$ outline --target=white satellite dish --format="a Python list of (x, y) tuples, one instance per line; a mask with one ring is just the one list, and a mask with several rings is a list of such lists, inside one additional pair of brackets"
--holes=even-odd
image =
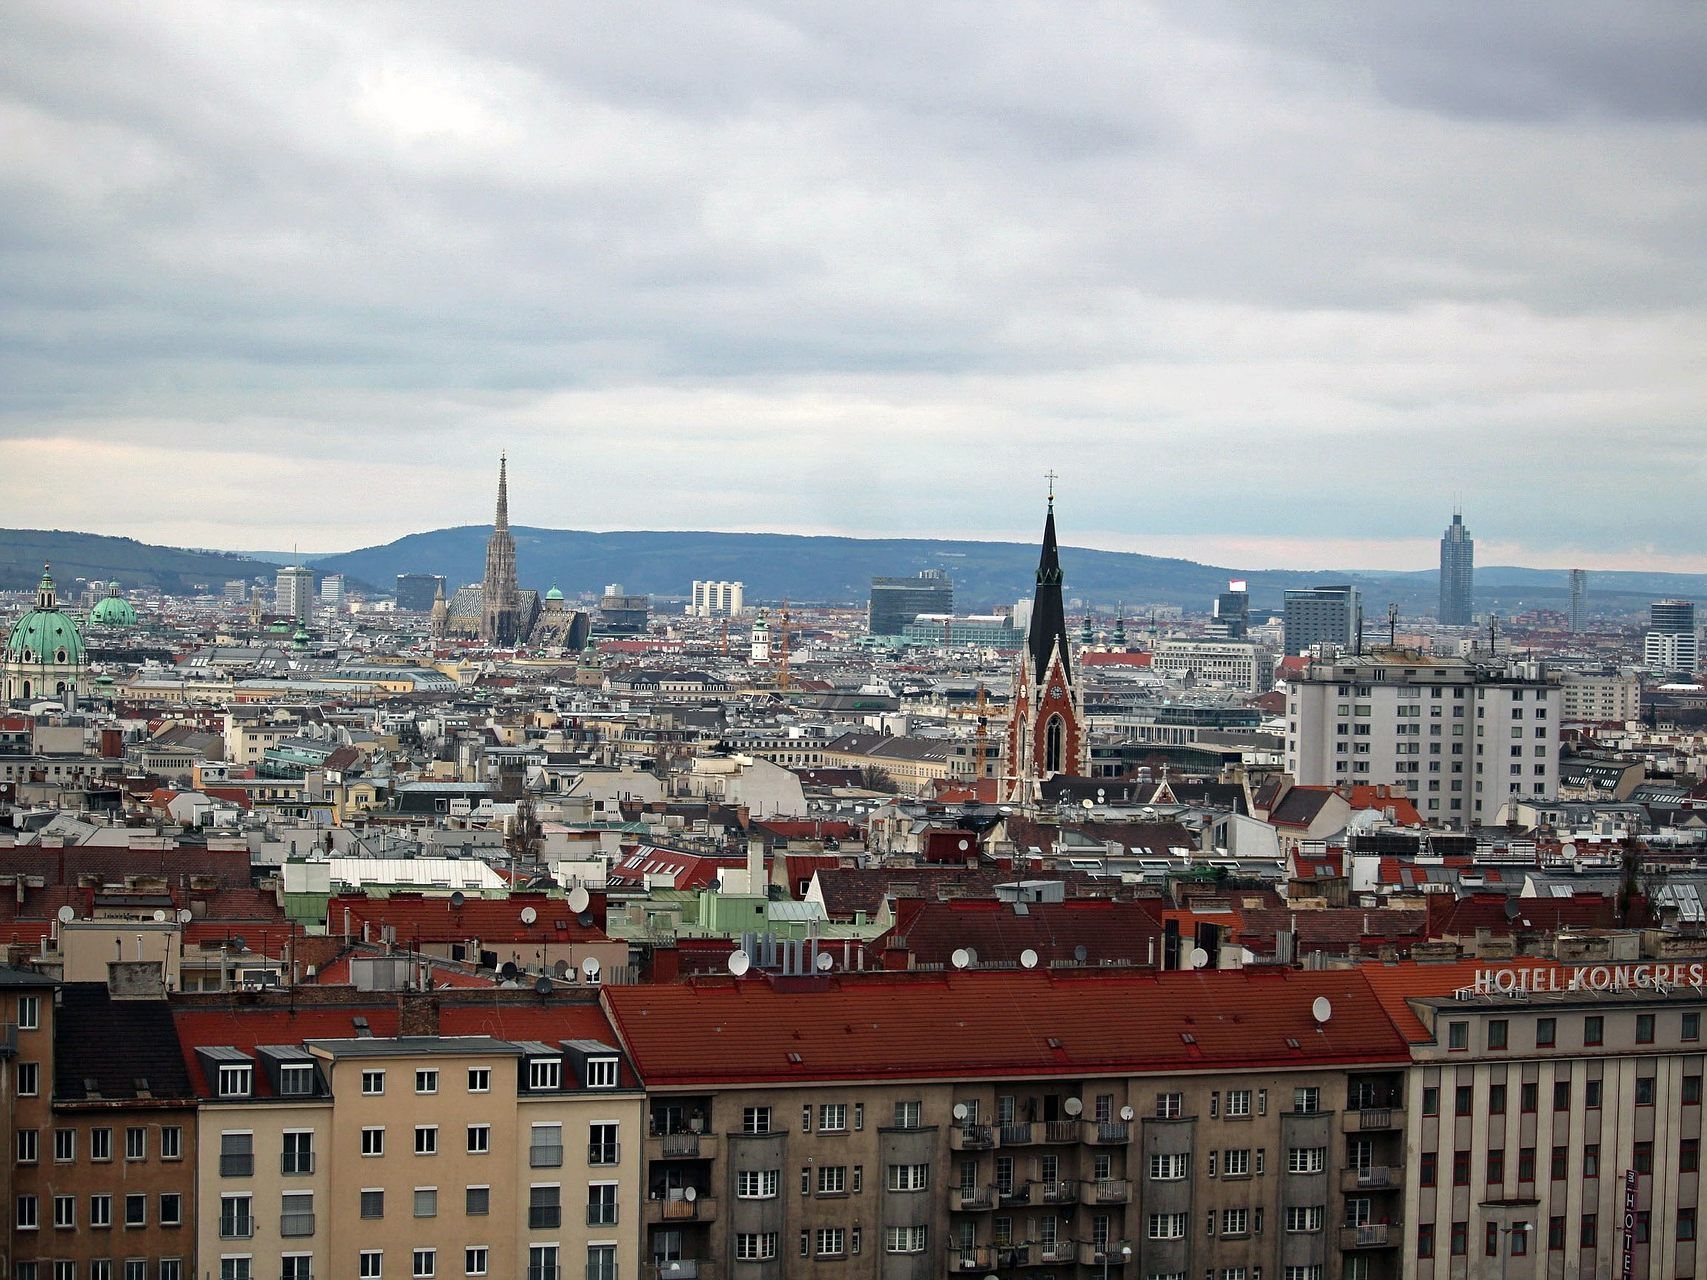
[(601, 968), (600, 963), (596, 957), (587, 957), (581, 964), (582, 973), (589, 982), (598, 980)]
[(163, 923), (167, 921), (167, 912), (163, 909), (156, 909), (153, 914), (153, 918), (156, 923)]
[(966, 948), (956, 948), (951, 955), (951, 963), (955, 969), (965, 969), (972, 963), (971, 953)]
[(57, 910), (57, 919), (62, 923), (69, 923), (75, 920), (76, 916), (74, 908), (69, 905), (64, 905)]
[(1317, 1023), (1324, 1024), (1330, 1020), (1332, 1012), (1331, 1002), (1325, 997), (1318, 997), (1313, 1001), (1311, 1009), (1312, 1015)]
[(530, 906), (522, 909), (520, 913), (521, 924), (530, 925), (536, 921), (537, 917), (537, 913), (535, 909)]
[(177, 913), (177, 919), (180, 924), (187, 924), (193, 919), (193, 913), (188, 908), (181, 908)]
[(1019, 960), (1022, 967), (1028, 969), (1032, 969), (1036, 967), (1039, 962), (1039, 955), (1035, 950), (1028, 948), (1021, 952)]
[(733, 976), (740, 977), (747, 973), (751, 964), (750, 958), (744, 950), (735, 950), (729, 957), (727, 963), (728, 970)]
[(1081, 801), (1081, 804), (1084, 809), (1089, 810), (1095, 808), (1094, 803), (1091, 799), (1087, 798)]
[(957, 846), (958, 850), (964, 852), (968, 850), (970, 846), (968, 840), (962, 839), (958, 841)]
[(1129, 1105), (1122, 1107), (1119, 1114), (1121, 1119), (1129, 1122), (1134, 1118), (1135, 1114), (1134, 1108)]
[(1203, 969), (1209, 962), (1209, 955), (1206, 949), (1199, 947), (1194, 947), (1190, 954), (1190, 961), (1192, 969)]
[(1066, 1099), (1063, 1105), (1063, 1109), (1069, 1117), (1077, 1117), (1082, 1113), (1083, 1107), (1083, 1103), (1081, 1099), (1074, 1097)]
[(570, 910), (578, 914), (586, 910), (590, 902), (590, 896), (584, 887), (577, 886), (570, 891), (567, 901)]
[(827, 972), (833, 967), (834, 961), (830, 953), (826, 952), (821, 952), (818, 956), (815, 963), (817, 969), (821, 972)]
[(684, 1198), (688, 1203), (692, 1203), (696, 1201), (698, 1197), (698, 1192), (696, 1188), (690, 1185), (684, 1189)]
[(952, 1109), (952, 1115), (955, 1120), (959, 1121), (963, 1121), (969, 1116), (969, 1109), (965, 1103), (956, 1103)]

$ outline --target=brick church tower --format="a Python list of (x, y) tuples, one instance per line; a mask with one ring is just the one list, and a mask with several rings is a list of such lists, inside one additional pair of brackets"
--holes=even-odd
[(1089, 770), (1089, 739), (1081, 689), (1075, 682), (1065, 617), (1051, 488), (1027, 640), (1016, 661), (1006, 744), (1006, 768), (1002, 791), (1005, 802), (1028, 803), (1038, 799), (1040, 783), (1056, 775), (1088, 776)]

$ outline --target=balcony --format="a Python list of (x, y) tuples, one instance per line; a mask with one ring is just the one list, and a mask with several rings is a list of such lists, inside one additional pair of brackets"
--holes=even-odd
[(988, 1246), (951, 1246), (947, 1252), (947, 1266), (950, 1273), (968, 1273), (988, 1271), (993, 1264), (994, 1250)]
[(1124, 1179), (1105, 1179), (1087, 1183), (1084, 1198), (1090, 1205), (1101, 1205), (1127, 1204), (1131, 1197), (1131, 1182)]
[(1075, 1181), (1062, 1180), (1034, 1184), (1034, 1203), (1046, 1205), (1074, 1204), (1078, 1199), (1078, 1185)]
[(1019, 1184), (1014, 1186), (1002, 1187), (998, 1186), (997, 1191), (998, 1201), (1001, 1206), (1006, 1207), (1028, 1205), (1032, 1203), (1031, 1184)]
[(994, 1135), (991, 1126), (976, 1124), (961, 1124), (950, 1127), (949, 1140), (950, 1149), (954, 1151), (978, 1151), (991, 1149), (994, 1145)]
[(1403, 1128), (1404, 1122), (1404, 1110), (1399, 1107), (1381, 1107), (1348, 1110), (1342, 1113), (1342, 1130), (1347, 1133), (1361, 1133), (1387, 1131)]
[(674, 1132), (649, 1135), (646, 1140), (646, 1153), (648, 1160), (669, 1159), (715, 1159), (718, 1153), (718, 1135), (709, 1133)]
[(1077, 1143), (1080, 1139), (1080, 1122), (1076, 1120), (1055, 1120), (1032, 1126), (1034, 1132), (1041, 1129), (1041, 1134), (1035, 1139), (1051, 1144)]
[(1093, 1145), (1117, 1145), (1126, 1144), (1130, 1138), (1130, 1125), (1128, 1121), (1083, 1121), (1084, 1132), (1083, 1141)]
[(999, 1269), (1021, 1267), (1031, 1265), (1032, 1248), (1027, 1244), (998, 1244), (995, 1248), (995, 1266)]
[(1048, 1265), (1071, 1264), (1076, 1257), (1077, 1245), (1071, 1240), (1060, 1239), (1053, 1242), (1041, 1242), (1031, 1246), (1031, 1253), (1029, 1265), (1040, 1266)]
[(1363, 1191), (1398, 1189), (1402, 1183), (1402, 1171), (1387, 1165), (1344, 1169), (1341, 1174), (1341, 1190), (1348, 1193)]
[(673, 1259), (656, 1261), (652, 1264), (650, 1280), (717, 1280), (718, 1273), (715, 1263), (699, 1259)]
[(694, 1201), (678, 1196), (666, 1198), (648, 1199), (645, 1203), (644, 1220), (649, 1224), (676, 1223), (707, 1223), (715, 1221), (718, 1215), (718, 1201), (714, 1198), (701, 1194)]
[(1396, 1247), (1400, 1244), (1402, 1233), (1399, 1224), (1376, 1224), (1347, 1225), (1341, 1228), (1339, 1247), (1343, 1250), (1351, 1250)]
[(1078, 1245), (1078, 1260), (1081, 1266), (1108, 1267), (1111, 1273), (1126, 1266), (1132, 1260), (1134, 1255), (1129, 1245), (1124, 1250), (1120, 1244), (1112, 1242), (1100, 1246), (1094, 1242), (1083, 1242)]
[(950, 1192), (950, 1210), (957, 1212), (973, 1212), (990, 1210), (994, 1204), (993, 1191), (988, 1187), (953, 1187)]
[(1000, 1143), (1003, 1147), (1009, 1147), (1030, 1145), (1034, 1140), (1033, 1132), (1038, 1126), (1028, 1122), (1005, 1124), (999, 1127), (998, 1135)]

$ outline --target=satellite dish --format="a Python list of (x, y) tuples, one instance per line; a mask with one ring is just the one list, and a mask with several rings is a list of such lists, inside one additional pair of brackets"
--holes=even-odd
[(453, 908), (460, 908), (464, 906), (466, 902), (466, 895), (459, 890), (452, 893), (450, 897), (450, 903)]
[(951, 955), (951, 963), (955, 969), (965, 969), (972, 963), (971, 953), (966, 948), (956, 948)]
[(231, 938), (231, 943), (234, 948), (240, 952), (246, 950), (247, 946), (245, 938), (241, 935), (236, 935)]
[(1209, 962), (1209, 953), (1203, 947), (1194, 947), (1190, 954), (1191, 968), (1196, 969), (1203, 969)]
[(64, 905), (59, 908), (57, 912), (57, 919), (62, 923), (69, 923), (75, 920), (76, 916), (74, 908), (69, 905)]
[(163, 923), (167, 921), (167, 912), (163, 909), (156, 909), (153, 914), (153, 918), (156, 923)]
[(1073, 954), (1074, 960), (1078, 963), (1084, 963), (1088, 957), (1088, 951), (1083, 944), (1075, 946)]
[(1317, 1023), (1324, 1024), (1330, 1020), (1332, 1012), (1331, 1002), (1325, 997), (1318, 997), (1313, 1001), (1311, 1009), (1312, 1015)]
[(602, 968), (597, 958), (588, 956), (582, 963), (581, 970), (587, 981), (592, 982), (598, 980)]
[(1035, 950), (1028, 948), (1021, 952), (1019, 959), (1020, 963), (1023, 968), (1032, 969), (1036, 967), (1039, 962), (1039, 958), (1038, 954)]
[(553, 967), (554, 975), (560, 979), (566, 979), (570, 971), (570, 965), (567, 960), (559, 959)]
[(594, 917), (589, 913), (583, 913), (577, 917), (577, 923), (583, 928), (592, 928), (595, 923)]
[(826, 952), (821, 952), (818, 956), (815, 963), (817, 969), (821, 972), (829, 972), (833, 966), (834, 960), (830, 953)]
[(513, 980), (517, 977), (519, 970), (516, 964), (511, 961), (506, 961), (501, 967), (499, 971), (502, 977), (507, 980)]
[(532, 906), (522, 908), (520, 915), (521, 924), (528, 925), (533, 924), (537, 918), (537, 912)]
[(960, 839), (957, 844), (958, 851), (966, 852), (970, 847), (969, 842), (965, 839)]
[(549, 995), (552, 989), (553, 984), (551, 979), (544, 975), (542, 975), (535, 980), (534, 989), (536, 993), (542, 996)]
[(1093, 809), (1095, 807), (1094, 803), (1091, 799), (1087, 798), (1080, 802), (1082, 807), (1087, 810)]
[(707, 891), (715, 893), (720, 892), (722, 886), (720, 877), (714, 877), (707, 883)]
[(180, 924), (187, 924), (192, 920), (193, 914), (188, 908), (182, 908), (177, 913), (177, 919)]
[(577, 886), (570, 891), (567, 901), (570, 911), (578, 914), (586, 911), (590, 902), (590, 896), (585, 888), (581, 886)]
[(1106, 789), (1098, 787), (1096, 795), (1098, 802), (1104, 801), (1106, 797)]
[(1120, 1114), (1120, 1118), (1124, 1121), (1130, 1121), (1134, 1118), (1135, 1114), (1134, 1108), (1129, 1105), (1121, 1107)]
[(751, 966), (751, 961), (746, 951), (738, 949), (731, 953), (727, 962), (728, 971), (735, 977), (743, 976), (748, 972)]
[(683, 1194), (685, 1199), (688, 1203), (692, 1203), (696, 1201), (699, 1193), (696, 1188), (690, 1185), (686, 1187)]
[(969, 1109), (965, 1103), (956, 1103), (952, 1109), (952, 1115), (955, 1120), (960, 1121), (964, 1121), (969, 1114)]
[(966, 951), (971, 963), (975, 965), (979, 958), (976, 949), (971, 947), (967, 947)]
[(1083, 1103), (1081, 1099), (1074, 1097), (1066, 1100), (1063, 1104), (1063, 1109), (1069, 1117), (1077, 1117), (1082, 1113), (1083, 1107)]
[(1505, 904), (1504, 911), (1505, 915), (1508, 920), (1517, 918), (1521, 913), (1521, 908), (1516, 898), (1508, 897)]

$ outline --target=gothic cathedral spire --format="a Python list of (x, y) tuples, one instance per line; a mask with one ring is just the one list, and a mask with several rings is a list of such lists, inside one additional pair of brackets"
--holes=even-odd
[(511, 647), (519, 641), (519, 595), (517, 587), (515, 542), (509, 528), (507, 494), (507, 456), (501, 455), (497, 503), (493, 531), (488, 542), (483, 586), (481, 639), (487, 644), (499, 647)]

